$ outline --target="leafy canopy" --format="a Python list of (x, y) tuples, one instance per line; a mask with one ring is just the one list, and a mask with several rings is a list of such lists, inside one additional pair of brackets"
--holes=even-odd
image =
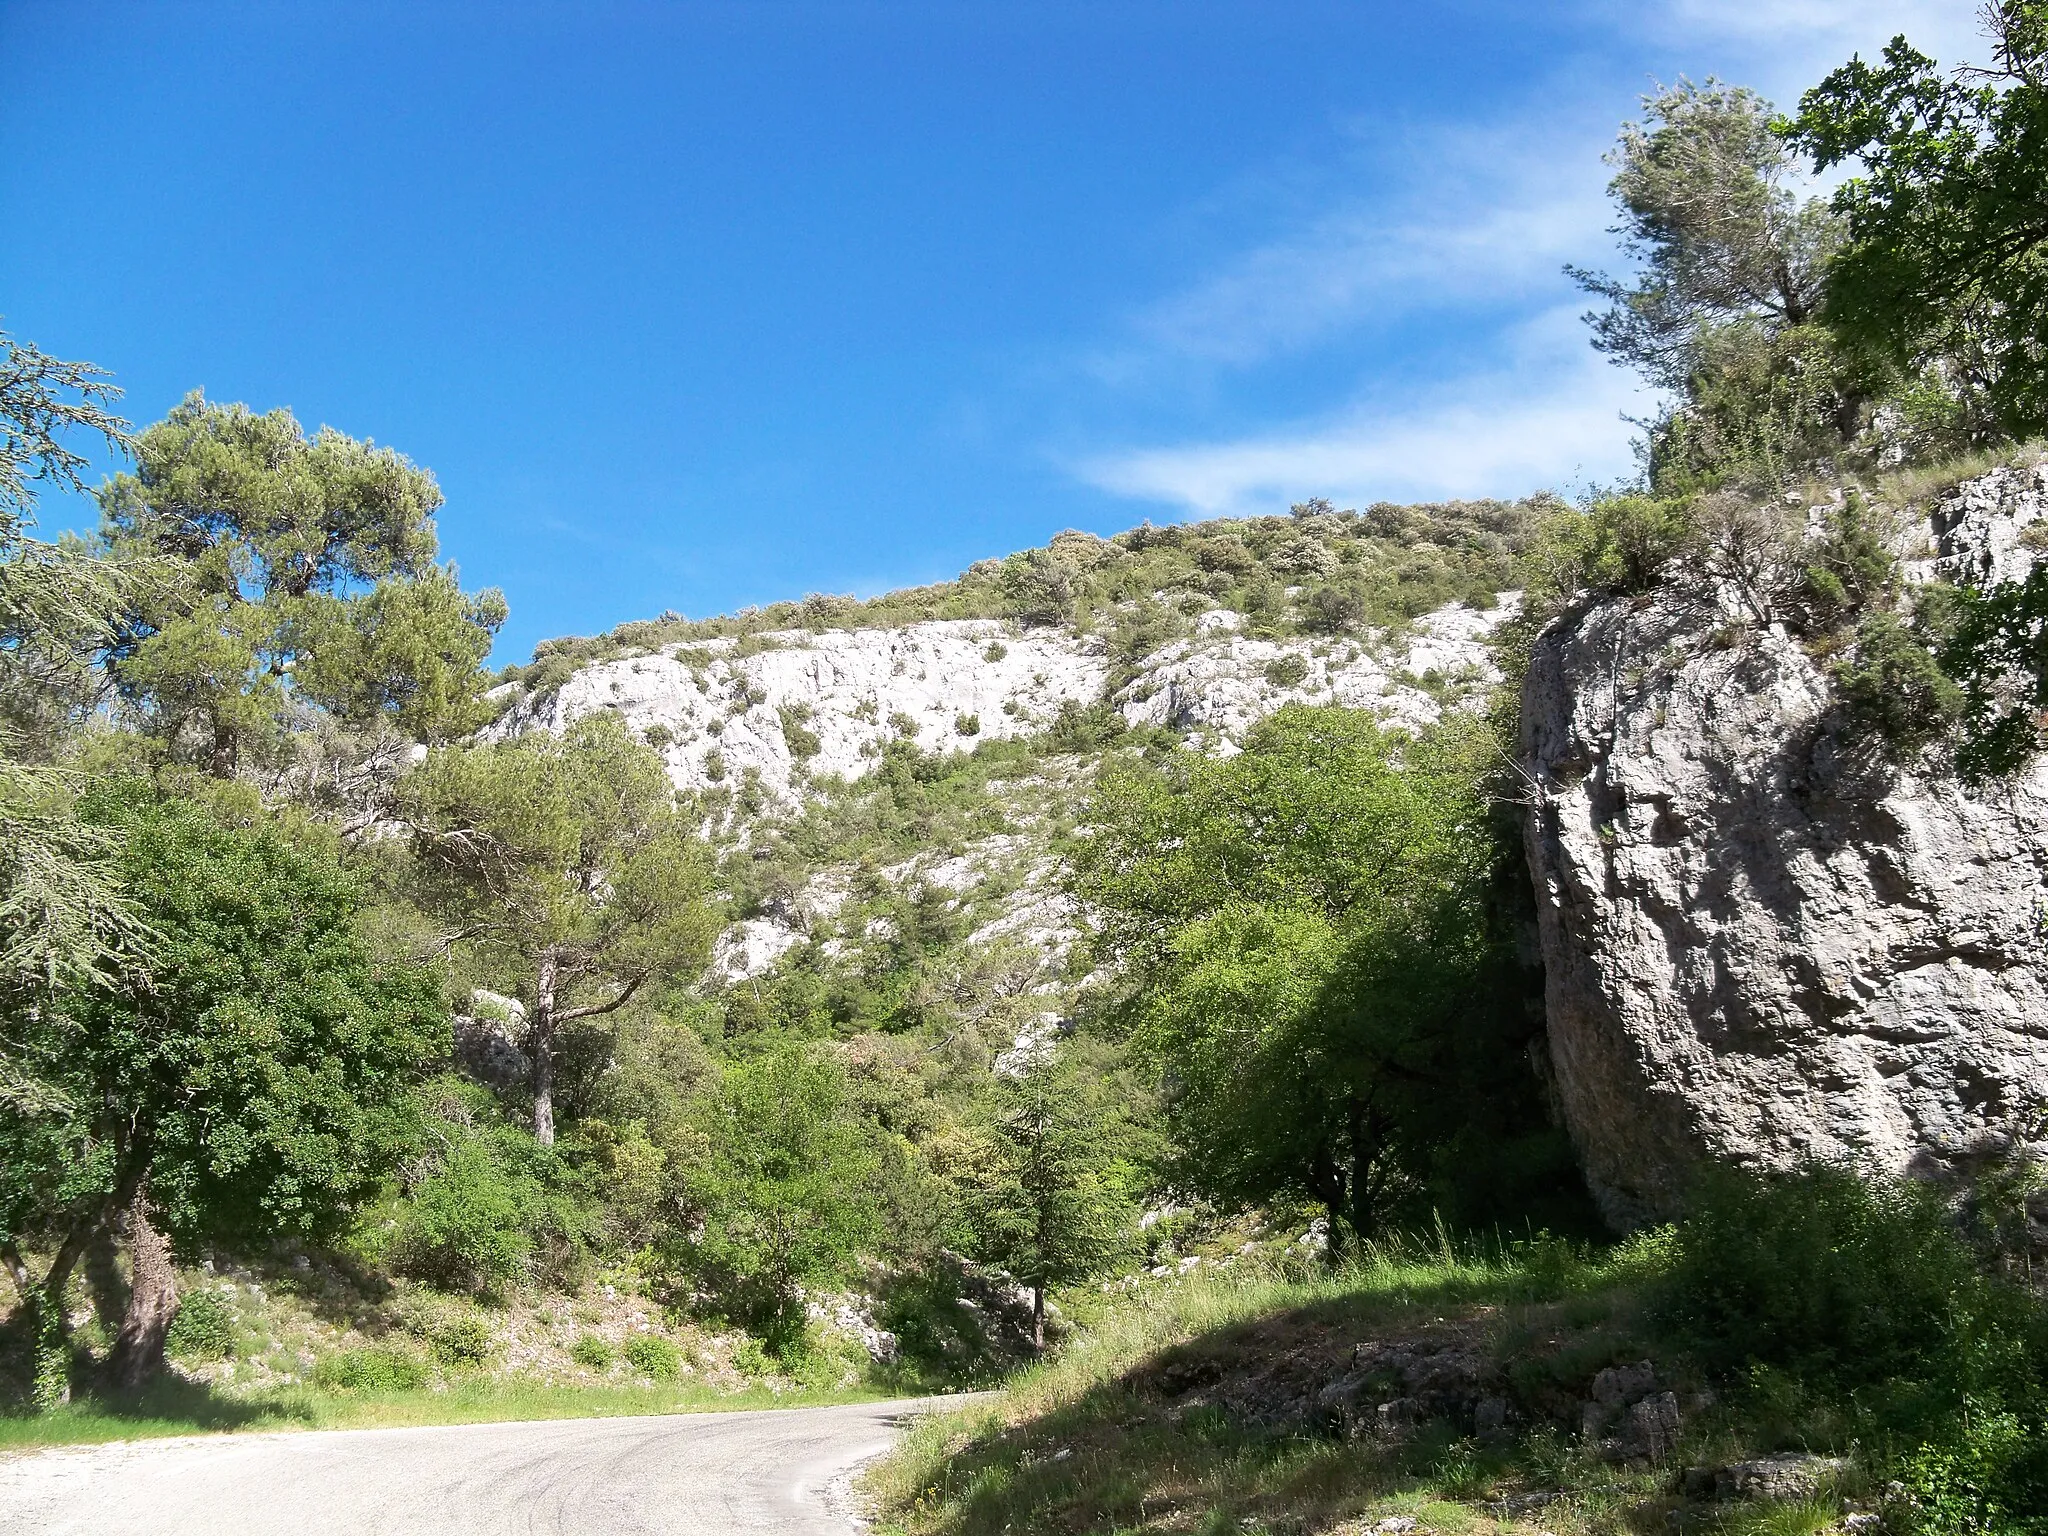
[(2026, 436), (2048, 430), (2048, 216), (2040, 192), (2048, 177), (2048, 5), (2039, 0), (2000, 0), (1985, 9), (1995, 53), (1991, 69), (1946, 73), (1902, 37), (1893, 38), (1877, 64), (1853, 58), (1804, 95), (1798, 117), (1785, 126), (1790, 141), (1824, 169), (1856, 161), (1860, 173), (1842, 184), (1833, 201), (1847, 234), (1830, 276), (1825, 313), (1829, 325), (1854, 345), (1869, 348), (1909, 374), (1934, 366), (1977, 422), (1979, 435)]
[(196, 392), (134, 441), (137, 473), (117, 475), (100, 489), (105, 544), (117, 554), (144, 553), (178, 562), (185, 590), (133, 606), (113, 672), (170, 744), (199, 750), (216, 772), (231, 772), (245, 748), (273, 754), (292, 724), (294, 707), (315, 706), (353, 727), (387, 724), (423, 740), (459, 733), (484, 723), (482, 664), (506, 609), (498, 593), (463, 594), (452, 567), (437, 566), (433, 515), (443, 500), (433, 477), (392, 450), (325, 428), (309, 439), (287, 410), (258, 415), (239, 405), (215, 405)]
[(878, 1237), (874, 1145), (865, 1127), (850, 1113), (843, 1074), (834, 1062), (783, 1041), (757, 1056), (728, 1064), (718, 1085), (700, 1100), (696, 1122), (706, 1151), (686, 1174), (684, 1200), (700, 1225), (675, 1237), (669, 1255), (677, 1267), (713, 1281), (777, 1354), (787, 1357), (801, 1349), (805, 1314), (799, 1286), (836, 1277)]
[(1218, 761), (1187, 754), (1160, 770), (1120, 763), (1105, 768), (1077, 863), (1076, 890), (1102, 914), (1102, 956), (1128, 967), (1137, 1045), (1160, 1069), (1184, 1184), (1234, 1202), (1300, 1196), (1325, 1203), (1337, 1228), (1363, 1239), (1437, 1174), (1451, 1147), (1469, 1143), (1469, 1168), (1505, 1154), (1528, 1170), (1549, 1159), (1518, 1050), (1534, 1032), (1521, 984), (1493, 931), (1490, 898), (1498, 849), (1478, 786), (1486, 748), (1477, 727), (1461, 720), (1419, 740), (1386, 730), (1357, 711), (1287, 706), (1252, 731), (1240, 756)]
[(578, 721), (561, 736), (539, 733), (500, 743), (450, 746), (431, 753), (400, 785), (398, 800), (425, 866), (430, 901), (462, 922), (464, 940), (530, 985), (541, 959), (552, 958), (564, 986), (637, 987), (656, 975), (687, 973), (707, 956), (714, 922), (703, 900), (709, 877), (703, 851), (679, 813), (661, 760), (612, 715), (600, 712)]
[(0, 1217), (6, 1237), (76, 1234), (106, 1220), (146, 1180), (159, 1221), (179, 1240), (265, 1241), (331, 1235), (390, 1168), (411, 1133), (411, 1087), (423, 1062), (448, 1048), (446, 1019), (430, 977), (378, 963), (354, 927), (360, 894), (330, 855), (295, 845), (269, 825), (229, 823), (194, 802), (161, 798), (144, 783), (115, 781), (96, 786), (81, 806), (88, 823), (118, 834), (117, 873), (155, 935), (147, 981), (107, 977), (63, 992), (55, 1007), (13, 1021), (9, 1053), (28, 1070), (37, 1094), (0, 1103)]

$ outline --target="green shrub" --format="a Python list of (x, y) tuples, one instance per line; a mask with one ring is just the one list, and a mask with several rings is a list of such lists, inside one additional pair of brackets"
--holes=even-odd
[(954, 727), (957, 734), (964, 737), (972, 737), (980, 733), (980, 722), (977, 714), (969, 713), (960, 713), (955, 718)]
[(399, 1207), (389, 1256), (396, 1271), (448, 1288), (492, 1293), (526, 1277), (532, 1260), (537, 1232), (561, 1230), (565, 1219), (536, 1170), (542, 1156), (518, 1133), (501, 1128), (491, 1131), (458, 1131), (439, 1169), (420, 1181)]
[(570, 1350), (571, 1358), (577, 1363), (593, 1370), (603, 1370), (610, 1367), (616, 1356), (612, 1345), (598, 1334), (585, 1333), (576, 1340)]
[(672, 1341), (655, 1334), (638, 1334), (624, 1345), (623, 1353), (627, 1361), (637, 1370), (658, 1381), (671, 1381), (679, 1376), (682, 1362), (681, 1351)]
[(1860, 494), (1852, 491), (1829, 512), (1819, 538), (1814, 542), (1798, 583), (1810, 623), (1822, 627), (1840, 623), (1890, 595), (1897, 583), (1898, 562), (1892, 554), (1882, 524)]
[(1272, 685), (1282, 688), (1292, 688), (1304, 681), (1309, 674), (1310, 668), (1307, 659), (1295, 653), (1278, 657), (1267, 663), (1263, 670), (1265, 678)]
[(1944, 736), (1957, 723), (1964, 710), (1964, 691), (1947, 675), (1938, 661), (1903, 624), (1887, 612), (1866, 616), (1857, 627), (1854, 654), (1833, 669), (1834, 689), (1851, 726), (1877, 739), (1894, 755), (1909, 756)]
[(215, 1290), (198, 1290), (182, 1298), (169, 1330), (166, 1346), (172, 1354), (189, 1360), (210, 1360), (223, 1358), (234, 1353), (236, 1319), (231, 1305)]
[(1664, 1324), (1712, 1370), (1732, 1379), (1762, 1367), (1786, 1373), (1811, 1390), (1910, 1431), (1945, 1421), (1968, 1401), (2024, 1400), (2037, 1389), (2043, 1357), (2042, 1317), (2024, 1294), (1982, 1274), (1934, 1190), (1917, 1183), (1867, 1181), (1844, 1169), (1818, 1166), (1776, 1179), (1719, 1170), (1701, 1181), (1692, 1213), (1677, 1231), (1659, 1308)]
[(1697, 549), (1699, 530), (1688, 500), (1625, 495), (1598, 502), (1587, 515), (1588, 542), (1584, 552), (1583, 578), (1587, 586), (1628, 594), (1648, 592), (1660, 582), (1669, 567)]
[(780, 712), (780, 725), (785, 744), (792, 758), (801, 762), (817, 756), (821, 750), (821, 739), (807, 724), (810, 713), (809, 709), (796, 706), (785, 706)]
[(994, 664), (1001, 661), (1008, 655), (1008, 648), (999, 640), (991, 640), (982, 653), (984, 661)]
[(391, 1347), (371, 1346), (343, 1351), (320, 1360), (314, 1370), (313, 1379), (316, 1384), (333, 1390), (363, 1392), (379, 1392), (417, 1389), (427, 1380), (426, 1366), (419, 1358), (404, 1350)]
[(761, 1340), (750, 1335), (741, 1338), (731, 1351), (731, 1365), (745, 1377), (758, 1378), (773, 1374), (777, 1364), (769, 1355)]
[(452, 1319), (434, 1328), (429, 1335), (429, 1345), (436, 1360), (444, 1366), (460, 1368), (480, 1368), (487, 1363), (494, 1349), (494, 1340), (488, 1324), (480, 1317), (468, 1316)]

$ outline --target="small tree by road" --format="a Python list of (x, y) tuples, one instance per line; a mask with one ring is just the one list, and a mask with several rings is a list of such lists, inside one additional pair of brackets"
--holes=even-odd
[(1049, 1287), (1084, 1280), (1100, 1272), (1125, 1246), (1132, 1230), (1134, 1171), (1122, 1153), (1115, 1118), (1100, 1101), (1100, 1089), (1087, 1081), (1065, 1056), (1048, 1054), (997, 1080), (983, 1115), (949, 1160), (976, 1258), (1009, 1271), (1032, 1291), (1034, 1348), (1044, 1350), (1045, 1294)]
[[(417, 1072), (448, 1046), (446, 1016), (430, 978), (376, 962), (354, 927), (360, 893), (330, 855), (298, 846), (272, 826), (228, 820), (191, 801), (163, 800), (147, 784), (119, 782), (98, 787), (82, 803), (85, 823), (113, 834), (116, 874), (151, 936), (148, 975), (108, 972), (61, 990), (51, 1005), (7, 1016), (11, 1077), (0, 1099), (0, 1257), (37, 1327), (39, 1398), (51, 1403), (66, 1392), (65, 1293), (76, 1266), (96, 1239), (126, 1231), (134, 1260), (130, 1300), (111, 1362), (119, 1384), (139, 1387), (161, 1367), (165, 1331), (176, 1308), (171, 1247), (330, 1236), (374, 1189), (406, 1144)], [(29, 1256), (39, 1249), (51, 1255), (37, 1276)]]

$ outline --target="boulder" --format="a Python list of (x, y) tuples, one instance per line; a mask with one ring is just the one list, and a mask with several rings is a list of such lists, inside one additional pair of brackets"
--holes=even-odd
[[(1673, 1216), (1703, 1157), (1779, 1169), (1816, 1158), (1939, 1175), (2012, 1148), (2048, 1094), (2048, 985), (2044, 985), (2044, 914), (2048, 914), (2048, 772), (2038, 764), (2015, 781), (1969, 793), (1933, 759), (1897, 767), (1880, 759), (1840, 716), (1823, 663), (1781, 627), (1745, 623), (1738, 605), (1696, 585), (1671, 584), (1650, 596), (1583, 603), (1538, 637), (1524, 693), (1521, 759), (1529, 795), (1524, 824), (1546, 970), (1549, 1048), (1556, 1090), (1596, 1199), (1620, 1229)], [(1932, 531), (1942, 542), (1923, 575), (2021, 571), (2031, 545), (2013, 527), (2037, 524), (2048, 507), (2039, 477), (2006, 471), (1990, 485), (1972, 482), (1938, 507)], [(1959, 541), (1966, 534), (1995, 549), (1981, 560)]]

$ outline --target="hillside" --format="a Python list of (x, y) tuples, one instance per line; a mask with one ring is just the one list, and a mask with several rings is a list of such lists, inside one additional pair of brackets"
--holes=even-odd
[[(548, 641), (500, 683), (499, 739), (611, 710), (654, 748), (720, 848), (728, 924), (717, 945), (713, 994), (729, 1010), (828, 1009), (837, 1032), (963, 1020), (992, 1060), (1066, 1017), (1088, 973), (1074, 946), (1082, 919), (1061, 887), (1060, 855), (1101, 754), (1173, 741), (1227, 756), (1255, 723), (1287, 703), (1344, 705), (1409, 728), (1484, 702), (1498, 678), (1488, 639), (1517, 610), (1516, 569), (1559, 504), (1539, 499), (1339, 511), (1318, 503), (1281, 517), (1138, 528), (1109, 539), (1062, 533), (1046, 547), (975, 565), (956, 582), (856, 602), (814, 597), (728, 618), (632, 622), (594, 640)], [(935, 987), (945, 1004), (914, 1000)]]

